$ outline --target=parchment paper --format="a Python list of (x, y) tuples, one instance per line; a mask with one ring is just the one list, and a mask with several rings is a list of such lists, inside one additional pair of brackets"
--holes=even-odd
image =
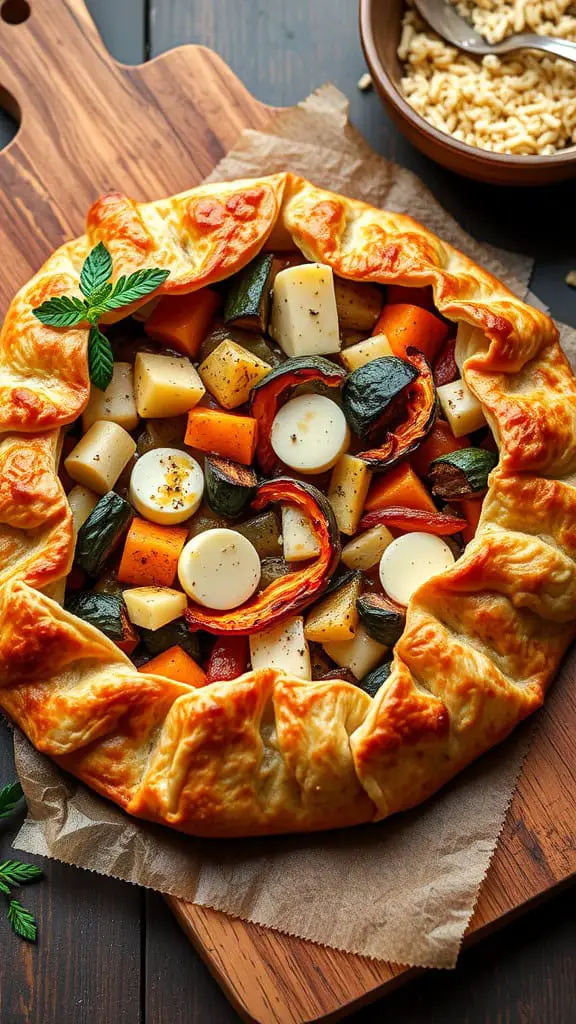
[[(59, 770), (31, 747), (19, 732), (15, 736), (16, 765), (28, 800), (29, 816), (14, 843), (15, 848), (143, 885), (309, 940), (364, 955), (410, 965), (441, 967), (453, 966), (500, 831), (529, 742), (530, 727), (525, 725), (509, 740), (484, 757), (425, 805), (378, 825), (316, 835), (219, 842), (183, 837), (169, 830), (135, 821)], [(211, 174), (213, 181), (293, 169), (321, 185), (400, 212), (407, 212), (491, 270), (521, 296), (526, 294), (531, 265), (530, 260), (475, 243), (449, 216), (414, 175), (378, 157), (347, 122), (347, 101), (334, 87), (326, 86), (300, 105), (281, 114), (267, 132), (247, 131), (234, 149)], [(564, 344), (573, 350), (576, 332), (564, 329)]]

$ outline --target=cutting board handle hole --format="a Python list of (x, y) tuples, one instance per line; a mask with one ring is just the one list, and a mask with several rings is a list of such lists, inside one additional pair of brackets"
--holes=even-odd
[(4, 22), (14, 25), (20, 24), (26, 21), (30, 17), (31, 11), (30, 4), (25, 0), (4, 0), (0, 8), (0, 16)]
[(20, 126), (21, 120), (21, 111), (19, 105), (11, 93), (0, 85), (0, 150), (4, 149), (12, 140), (16, 135)]

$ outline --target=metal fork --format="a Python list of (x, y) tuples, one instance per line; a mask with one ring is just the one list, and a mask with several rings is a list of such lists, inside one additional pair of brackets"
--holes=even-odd
[(452, 4), (446, 0), (413, 0), (419, 13), (438, 34), (449, 43), (466, 53), (481, 56), (490, 54), (501, 55), (524, 49), (539, 50), (567, 60), (576, 63), (576, 43), (561, 39), (530, 33), (514, 34), (495, 44), (488, 43), (485, 38), (472, 28), (465, 18), (459, 15)]

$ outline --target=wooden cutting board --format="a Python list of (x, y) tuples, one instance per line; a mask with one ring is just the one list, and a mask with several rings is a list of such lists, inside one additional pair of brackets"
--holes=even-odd
[[(29, 278), (57, 245), (82, 232), (87, 208), (102, 193), (116, 188), (144, 201), (183, 190), (201, 181), (233, 144), (244, 127), (261, 127), (274, 112), (254, 99), (217, 55), (202, 47), (189, 46), (169, 52), (140, 67), (120, 66), (106, 51), (81, 0), (32, 0), (30, 17), (15, 25), (2, 20), (2, 15), (26, 10), (25, 0), (12, 0), (0, 8), (1, 103), (22, 122), (17, 136), (0, 155), (0, 244), (1, 248), (0, 303), (4, 312), (15, 291)], [(171, 908), (228, 996), (244, 1018), (267, 1024), (302, 1024), (307, 1021), (334, 1019), (377, 997), (414, 973), (396, 965), (373, 961), (308, 943), (171, 898)], [(576, 869), (576, 848), (573, 841), (576, 804), (576, 694), (567, 678), (552, 693), (545, 712), (539, 715), (536, 736), (467, 935), (469, 943), (570, 878)]]

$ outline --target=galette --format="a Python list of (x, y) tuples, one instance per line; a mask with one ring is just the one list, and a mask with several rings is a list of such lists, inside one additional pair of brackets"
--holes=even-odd
[(61, 246), (12, 301), (0, 338), (0, 706), (40, 751), (130, 814), (196, 835), (222, 837), (327, 829), (373, 821), (420, 803), (538, 707), (574, 632), (576, 613), (576, 386), (552, 320), (412, 219), (328, 192), (290, 173), (210, 185), (147, 204), (111, 193), (90, 208), (84, 236)]

